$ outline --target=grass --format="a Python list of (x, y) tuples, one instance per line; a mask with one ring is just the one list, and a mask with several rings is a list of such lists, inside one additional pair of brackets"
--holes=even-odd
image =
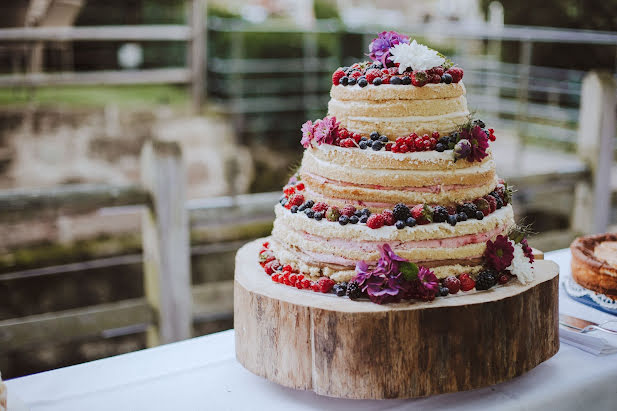
[(175, 106), (186, 106), (189, 102), (189, 95), (186, 86), (161, 85), (124, 85), (122, 86), (72, 86), (42, 87), (33, 89), (21, 88), (0, 88), (0, 107), (16, 107), (28, 105), (33, 103), (41, 105), (56, 106), (61, 105), (71, 107), (100, 107), (113, 103), (121, 107), (151, 107), (164, 105)]

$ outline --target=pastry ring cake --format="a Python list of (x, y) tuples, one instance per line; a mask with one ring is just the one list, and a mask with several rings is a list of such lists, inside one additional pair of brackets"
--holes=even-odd
[(617, 233), (609, 233), (582, 237), (575, 240), (571, 246), (572, 260), (571, 264), (572, 268), (572, 276), (575, 282), (583, 287), (601, 294), (605, 295), (613, 300), (617, 300)]
[(513, 277), (526, 284), (533, 279), (533, 255), (520, 229), (515, 225), (511, 201), (512, 190), (496, 175), (495, 164), (489, 145), (496, 139), (494, 131), (480, 120), (472, 118), (468, 109), (462, 69), (437, 52), (398, 33), (382, 32), (369, 46), (371, 60), (339, 68), (333, 74), (327, 117), (303, 124), (301, 142), (305, 149), (301, 165), (284, 188), (284, 194), (275, 209), (276, 217), (271, 237), (260, 251), (259, 259), (266, 273), (276, 282), (296, 287), (383, 303), (415, 299), (428, 300), (462, 291), (481, 290), (508, 283)]

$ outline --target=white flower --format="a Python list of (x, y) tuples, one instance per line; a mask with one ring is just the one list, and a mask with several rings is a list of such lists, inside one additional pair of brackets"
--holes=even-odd
[(416, 42), (415, 38), (410, 44), (404, 43), (400, 43), (389, 49), (395, 63), (399, 63), (399, 73), (402, 74), (407, 68), (411, 68), (413, 70), (426, 70), (440, 65), (444, 63), (445, 59), (436, 51)]
[(513, 244), (514, 250), (512, 263), (507, 268), (514, 276), (515, 274), (517, 278), (522, 284), (526, 284), (533, 281), (535, 275), (534, 273), (534, 269), (527, 256), (525, 256), (521, 243), (517, 244)]

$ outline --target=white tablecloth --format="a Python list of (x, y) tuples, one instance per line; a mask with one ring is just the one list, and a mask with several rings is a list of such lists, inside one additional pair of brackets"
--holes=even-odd
[[(557, 355), (528, 373), (511, 381), (484, 389), (412, 400), (365, 401), (326, 398), (311, 393), (284, 388), (247, 372), (235, 359), (233, 330), (185, 341), (8, 381), (9, 397), (16, 394), (33, 410), (224, 410), (366, 410), (383, 409), (396, 410), (411, 409), (418, 410), (443, 408), (463, 410), (505, 409), (528, 410), (617, 410), (617, 355), (597, 357), (564, 344)], [(562, 292), (560, 296), (560, 311), (596, 321), (614, 318), (573, 301)], [(568, 249), (546, 254), (548, 258), (560, 263), (562, 276), (569, 275), (570, 255)]]

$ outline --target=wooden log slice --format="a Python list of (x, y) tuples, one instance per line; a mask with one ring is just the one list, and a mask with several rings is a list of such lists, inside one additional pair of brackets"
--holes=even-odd
[(314, 391), (319, 395), (362, 399), (409, 398), (473, 389), (502, 382), (527, 372), (556, 354), (559, 348), (558, 327), (558, 266), (552, 261), (536, 261), (536, 280), (524, 286), (514, 281), (504, 286), (481, 292), (460, 293), (426, 303), (419, 302), (382, 305), (303, 290), (272, 282), (256, 261), (262, 239), (248, 244), (237, 252), (234, 297), (234, 316), (237, 360), (250, 371), (286, 387)]

